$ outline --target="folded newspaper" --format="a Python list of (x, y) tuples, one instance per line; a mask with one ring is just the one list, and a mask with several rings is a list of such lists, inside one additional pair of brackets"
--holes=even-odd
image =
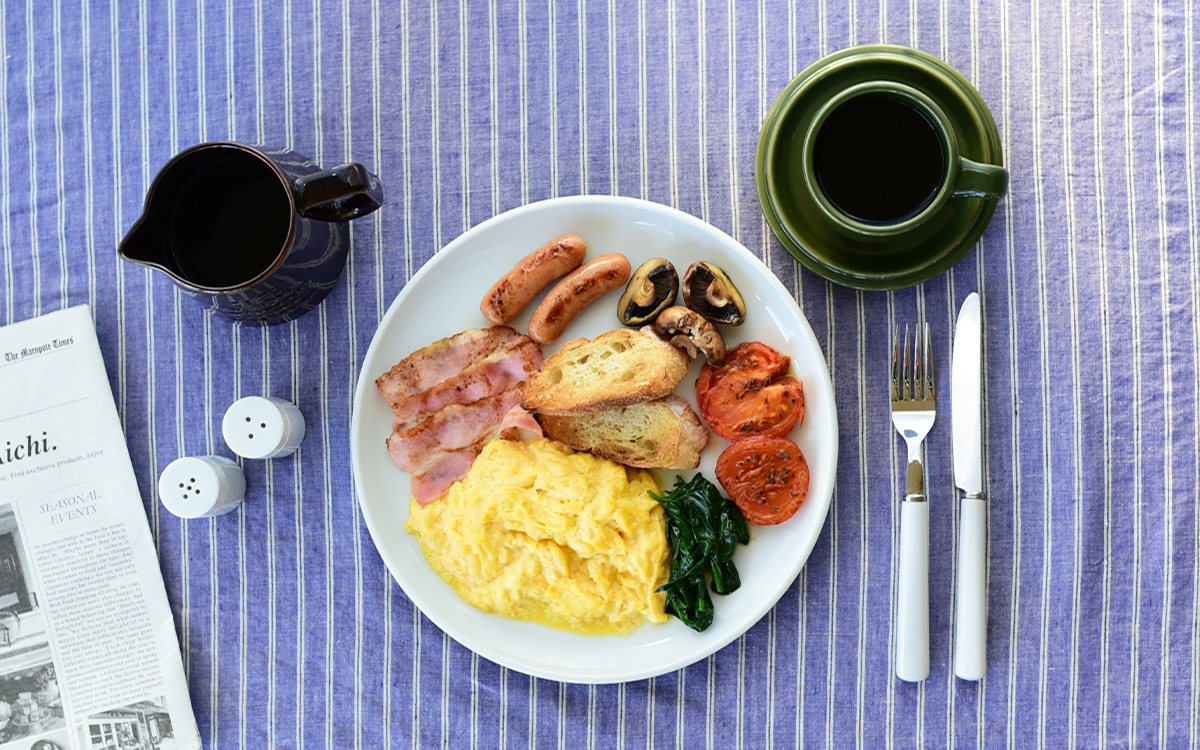
[(172, 616), (153, 541), (110, 388), (89, 307), (79, 306), (0, 328), (0, 534), (0, 750), (126, 748), (154, 750), (201, 748)]

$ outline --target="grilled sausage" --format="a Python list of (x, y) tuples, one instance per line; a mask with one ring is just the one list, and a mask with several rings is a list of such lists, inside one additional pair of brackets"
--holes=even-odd
[(529, 326), (529, 337), (540, 344), (545, 344), (558, 338), (573, 319), (589, 304), (602, 295), (625, 285), (631, 275), (631, 267), (627, 258), (619, 253), (610, 253), (597, 257), (581, 266), (556, 284), (534, 310)]
[(587, 246), (581, 238), (572, 233), (557, 238), (527, 256), (496, 282), (483, 298), (480, 307), (482, 314), (494, 325), (503, 325), (518, 315), (538, 293), (554, 280), (578, 267), (583, 261)]

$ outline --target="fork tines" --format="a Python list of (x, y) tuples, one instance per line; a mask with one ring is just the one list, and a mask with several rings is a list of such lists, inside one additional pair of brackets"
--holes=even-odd
[(897, 324), (894, 342), (892, 360), (892, 401), (921, 400), (932, 400), (936, 392), (928, 322), (916, 329), (911, 337), (912, 351), (910, 355), (910, 335), (909, 326), (905, 324), (902, 337), (900, 328)]

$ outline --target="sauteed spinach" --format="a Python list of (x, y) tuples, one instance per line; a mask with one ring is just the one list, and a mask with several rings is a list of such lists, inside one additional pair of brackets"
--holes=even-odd
[(670, 492), (664, 497), (648, 493), (664, 506), (666, 517), (666, 536), (671, 549), (671, 570), (669, 580), (660, 590), (667, 592), (665, 611), (677, 617), (694, 630), (703, 631), (712, 624), (714, 611), (707, 578), (711, 578), (711, 590), (719, 594), (728, 594), (740, 587), (740, 578), (732, 559), (738, 543), (749, 544), (749, 532), (742, 513), (734, 503), (723, 496), (713, 483), (697, 473), (690, 482), (678, 477)]

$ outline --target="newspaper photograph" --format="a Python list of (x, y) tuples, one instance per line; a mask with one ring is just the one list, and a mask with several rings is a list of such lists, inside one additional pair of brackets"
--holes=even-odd
[(175, 750), (201, 747), (173, 620), (144, 506), (134, 474), (88, 306), (79, 306), (0, 328), (0, 541), (0, 750)]

